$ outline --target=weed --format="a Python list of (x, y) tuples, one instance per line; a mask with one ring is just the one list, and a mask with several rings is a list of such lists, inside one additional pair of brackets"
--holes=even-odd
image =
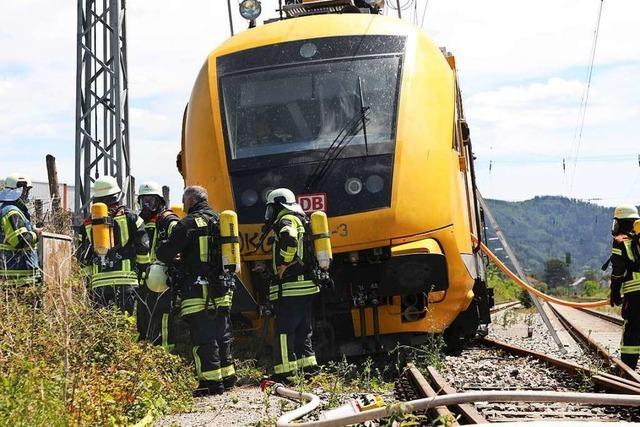
[(412, 362), (417, 368), (425, 368), (429, 366), (433, 366), (437, 369), (441, 369), (445, 367), (444, 360), (444, 350), (446, 347), (446, 343), (441, 335), (429, 335), (425, 343), (419, 346), (415, 346), (397, 345), (390, 353), (396, 355), (396, 368), (399, 373), (408, 362)]

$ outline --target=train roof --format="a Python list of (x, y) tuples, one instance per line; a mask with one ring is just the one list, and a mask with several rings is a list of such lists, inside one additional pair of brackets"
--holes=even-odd
[(407, 36), (420, 34), (428, 38), (422, 29), (406, 21), (393, 17), (370, 14), (327, 14), (323, 15), (308, 16), (288, 19), (259, 26), (239, 33), (225, 41), (210, 54), (209, 58), (216, 57), (250, 48), (292, 41), (326, 37), (368, 35), (403, 35)]

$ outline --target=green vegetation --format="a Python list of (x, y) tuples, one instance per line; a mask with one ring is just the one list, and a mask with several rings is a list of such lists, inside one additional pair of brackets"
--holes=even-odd
[(511, 280), (505, 277), (493, 264), (489, 264), (487, 272), (487, 281), (490, 288), (493, 288), (494, 292), (494, 298), (496, 304), (520, 299), (523, 293), (520, 287)]
[[(105, 309), (95, 310), (89, 303), (81, 279), (77, 278), (68, 284), (51, 287), (27, 298), (17, 296), (15, 290), (6, 290), (0, 302), (2, 317), (0, 324), (0, 424), (13, 426), (122, 425), (132, 424), (143, 420), (148, 424), (157, 415), (187, 410), (192, 406), (191, 390), (195, 386), (191, 368), (178, 357), (170, 354), (161, 348), (137, 343), (134, 320), (115, 310)], [(34, 297), (42, 299), (42, 308), (34, 309), (30, 303)]]
[(588, 270), (597, 271), (610, 254), (611, 237), (610, 231), (613, 209), (562, 197), (544, 196), (520, 202), (510, 202), (495, 200), (487, 200), (500, 226), (521, 263), (532, 273), (542, 275), (545, 261), (552, 258), (570, 261), (570, 268), (574, 274)]

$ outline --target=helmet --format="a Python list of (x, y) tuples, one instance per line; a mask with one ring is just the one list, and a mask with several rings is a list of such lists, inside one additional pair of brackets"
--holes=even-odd
[(101, 198), (121, 193), (120, 187), (115, 178), (111, 176), (102, 176), (95, 181), (94, 188), (94, 198)]
[(267, 194), (266, 199), (265, 223), (271, 223), (275, 220), (278, 213), (282, 208), (304, 216), (305, 214), (302, 208), (297, 202), (295, 195), (291, 190), (284, 188), (279, 188), (273, 190)]
[(153, 292), (161, 293), (168, 289), (167, 282), (167, 270), (165, 265), (159, 262), (154, 262), (149, 268), (148, 274), (146, 280), (146, 284), (148, 289)]
[(32, 188), (32, 182), (28, 176), (17, 173), (13, 173), (8, 176), (5, 180), (4, 184), (5, 188), (11, 189), (15, 189), (19, 187), (23, 187)]
[(157, 183), (153, 181), (148, 181), (141, 184), (139, 188), (138, 195), (138, 199), (142, 196), (149, 195), (155, 195), (160, 197), (164, 200), (163, 192), (162, 191), (162, 187)]
[(614, 211), (614, 219), (640, 219), (640, 216), (636, 207), (632, 205), (621, 205), (616, 207)]
[(295, 195), (291, 190), (284, 188), (279, 188), (271, 191), (267, 194), (266, 200), (267, 204), (272, 203), (278, 203), (286, 205), (297, 203)]

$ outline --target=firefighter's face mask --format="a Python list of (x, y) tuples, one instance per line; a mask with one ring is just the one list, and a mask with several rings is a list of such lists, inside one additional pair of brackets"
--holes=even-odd
[(275, 204), (274, 203), (270, 203), (266, 205), (265, 216), (265, 223), (269, 224), (273, 222), (274, 221), (277, 214), (277, 210), (278, 210)]
[(142, 210), (146, 210), (150, 212), (156, 212), (160, 209), (162, 204), (161, 200), (158, 196), (152, 195), (144, 195), (146, 196), (141, 196), (139, 201), (141, 206)]
[(23, 186), (19, 187), (23, 189), (22, 194), (20, 198), (25, 204), (30, 202), (30, 193), (31, 187)]

